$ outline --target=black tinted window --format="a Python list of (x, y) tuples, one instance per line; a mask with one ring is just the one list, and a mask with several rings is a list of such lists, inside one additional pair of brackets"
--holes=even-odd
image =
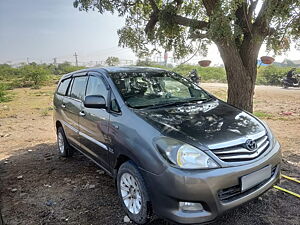
[(71, 80), (72, 79), (68, 79), (61, 81), (61, 82), (57, 90), (57, 93), (63, 95), (65, 95), (68, 87)]
[(104, 97), (106, 100), (108, 92), (106, 86), (101, 78), (93, 76), (90, 76), (89, 79), (86, 94), (86, 96), (91, 95), (100, 95)]
[(84, 94), (86, 86), (87, 77), (85, 76), (81, 77), (75, 77), (74, 79), (72, 88), (71, 93), (71, 97), (78, 99), (83, 100), (84, 96)]
[(115, 98), (114, 94), (112, 92), (111, 95), (111, 106), (110, 107), (111, 111), (119, 113), (120, 111), (120, 109), (116, 99)]

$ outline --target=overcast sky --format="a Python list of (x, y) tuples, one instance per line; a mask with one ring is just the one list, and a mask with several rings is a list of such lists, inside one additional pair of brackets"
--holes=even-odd
[[(99, 60), (103, 60), (110, 56), (117, 56), (122, 59), (135, 59), (134, 54), (128, 49), (117, 48), (118, 42), (117, 30), (124, 25), (124, 18), (120, 18), (115, 15), (106, 14), (102, 15), (97, 12), (81, 12), (73, 7), (73, 0), (0, 0), (0, 63), (11, 61), (16, 62), (26, 61), (28, 56), (29, 61), (44, 62), (51, 62), (55, 56), (59, 62), (67, 60), (74, 61), (74, 54), (76, 51), (79, 56), (79, 61)], [(211, 46), (207, 58), (212, 59), (214, 63), (222, 63), (219, 54), (215, 46)], [(286, 56), (276, 57), (276, 61), (281, 61), (285, 58), (300, 59), (299, 51), (292, 49)], [(264, 47), (259, 55), (265, 55)], [(196, 60), (206, 58), (199, 56)]]

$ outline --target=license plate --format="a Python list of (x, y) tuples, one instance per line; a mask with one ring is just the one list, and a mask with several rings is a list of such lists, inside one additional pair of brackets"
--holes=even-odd
[(242, 177), (241, 178), (242, 188), (242, 192), (247, 190), (255, 186), (265, 180), (269, 179), (271, 176), (271, 165), (268, 166), (263, 168), (257, 171)]

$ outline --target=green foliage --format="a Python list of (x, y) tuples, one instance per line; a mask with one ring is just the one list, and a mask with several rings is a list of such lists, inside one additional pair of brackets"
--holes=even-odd
[[(190, 65), (186, 64), (180, 65), (174, 68), (170, 66), (166, 66), (158, 65), (148, 60), (140, 60), (137, 62), (137, 66), (156, 67), (176, 72), (181, 75), (186, 76), (194, 69), (196, 69), (198, 73), (201, 77), (202, 82), (215, 82), (226, 83), (227, 81), (225, 69), (220, 67), (200, 67), (197, 65)], [(287, 72), (293, 67), (282, 67), (271, 65), (272, 66), (259, 67), (258, 71), (256, 83), (258, 85), (281, 85), (281, 79), (287, 75)], [(300, 68), (298, 68), (296, 73), (300, 74)]]
[(7, 86), (5, 84), (1, 83), (0, 84), (0, 103), (3, 102), (9, 101), (10, 100), (10, 96), (9, 98), (7, 91)]
[(37, 65), (36, 63), (32, 63), (28, 65), (23, 65), (17, 68), (14, 68), (9, 65), (5, 64), (0, 65), (0, 81), (6, 85), (7, 89), (11, 89), (15, 88), (26, 87), (38, 88), (42, 85), (46, 85), (49, 83), (55, 83), (59, 80), (60, 76), (57, 76), (71, 72), (85, 68), (81, 67), (72, 66), (70, 63), (66, 62), (61, 64), (56, 65), (50, 64), (51, 65), (45, 64)]
[(10, 65), (6, 64), (0, 64), (0, 81), (4, 81), (9, 80), (13, 77), (17, 77), (19, 74), (19, 73), (18, 69), (14, 68), (13, 69)]
[(106, 62), (107, 65), (112, 66), (116, 66), (121, 63), (120, 62), (120, 61), (118, 57), (114, 57), (110, 56), (112, 57), (108, 57), (105, 62)]
[(261, 119), (270, 119), (274, 117), (273, 115), (265, 112), (259, 111), (255, 111), (253, 114), (257, 117)]
[(118, 13), (119, 16), (126, 16), (125, 26), (118, 31), (120, 39), (120, 45), (129, 47), (139, 54), (143, 55), (147, 54), (151, 54), (152, 50), (157, 51), (159, 46), (167, 50), (172, 50), (177, 57), (182, 57), (194, 51), (198, 45), (195, 41), (201, 39), (203, 45), (211, 43), (207, 40), (211, 40), (218, 44), (236, 45), (239, 49), (250, 35), (254, 40), (266, 40), (267, 48), (275, 51), (275, 53), (288, 49), (292, 40), (299, 43), (300, 30), (299, 26), (300, 22), (300, 17), (299, 13), (300, 5), (300, 0), (268, 0), (248, 1), (242, 0), (212, 1), (208, 0), (198, 1), (189, 0), (185, 1), (179, 0), (172, 1), (152, 0), (127, 1), (115, 0), (74, 0), (74, 7), (87, 11), (92, 10), (96, 10), (102, 13), (108, 12), (113, 13)]
[(51, 65), (51, 67), (50, 67), (53, 74), (57, 75), (61, 75), (73, 72), (77, 70), (83, 69), (86, 67), (74, 66), (69, 63), (69, 62), (65, 62), (63, 63), (56, 65), (58, 66)]
[(203, 67), (192, 65), (188, 65), (184, 64), (186, 65), (181, 65), (175, 68), (174, 71), (185, 76), (194, 69), (196, 69), (199, 75), (200, 76), (201, 76), (202, 81), (209, 82), (226, 82), (226, 74), (224, 68), (216, 67)]
[[(287, 75), (287, 72), (292, 68), (290, 67), (282, 67), (272, 66), (268, 66), (266, 67), (261, 67), (258, 71), (257, 80), (257, 84), (270, 85), (281, 85), (281, 81), (280, 80)], [(296, 73), (300, 73), (300, 72), (299, 68), (296, 72)]]
[(136, 64), (136, 66), (147, 67), (153, 67), (160, 68), (168, 70), (170, 70), (174, 67), (173, 66), (172, 64), (162, 65), (155, 62), (150, 61), (149, 58), (144, 59), (146, 60), (139, 59)]
[(40, 84), (41, 86), (43, 82), (49, 79), (50, 71), (43, 67), (36, 64), (29, 64), (31, 65), (27, 65), (21, 68), (21, 73), (24, 77), (25, 80), (32, 83), (32, 87), (35, 88), (39, 88)]

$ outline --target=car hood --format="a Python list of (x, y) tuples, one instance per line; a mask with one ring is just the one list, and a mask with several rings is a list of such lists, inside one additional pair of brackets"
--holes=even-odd
[(243, 111), (227, 104), (219, 100), (215, 99), (204, 103), (194, 103), (172, 107), (164, 107), (156, 109), (152, 109), (136, 110), (135, 112), (159, 131), (165, 136), (175, 138), (190, 143), (196, 143), (210, 149), (213, 149), (232, 145), (232, 142), (241, 139), (245, 141), (247, 139), (258, 135), (262, 135), (266, 133), (264, 126), (256, 119), (254, 117)]

